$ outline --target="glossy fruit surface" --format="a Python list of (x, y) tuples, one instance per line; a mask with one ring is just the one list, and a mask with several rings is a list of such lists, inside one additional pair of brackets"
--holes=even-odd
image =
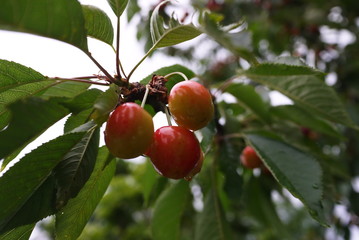
[(244, 166), (251, 169), (258, 168), (262, 166), (262, 161), (252, 147), (248, 146), (246, 146), (242, 152), (240, 158), (241, 162), (243, 165)]
[(175, 85), (171, 90), (169, 95), (168, 102), (169, 109), (174, 119), (178, 125), (192, 130), (197, 130), (206, 126), (211, 119), (213, 118), (214, 110), (211, 94), (209, 92), (204, 86), (196, 82), (192, 81), (184, 81)]
[(154, 131), (154, 127), (151, 115), (137, 104), (129, 102), (121, 105), (115, 109), (115, 110), (108, 119), (105, 131), (105, 143), (111, 153), (117, 157), (127, 159), (137, 157), (144, 153), (151, 143)]
[(151, 160), (156, 170), (162, 175), (168, 178), (179, 179), (186, 177), (194, 168), (200, 159), (201, 155), (201, 149), (198, 141), (194, 133), (185, 128), (177, 126), (166, 126), (158, 129), (154, 134), (153, 141), (146, 154)]

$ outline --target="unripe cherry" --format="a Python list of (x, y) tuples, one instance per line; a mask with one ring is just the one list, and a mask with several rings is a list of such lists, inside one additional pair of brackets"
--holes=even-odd
[(158, 172), (165, 177), (175, 179), (180, 179), (186, 177), (193, 170), (200, 159), (201, 155), (201, 149), (198, 141), (194, 133), (185, 128), (178, 126), (166, 126), (158, 129), (154, 134), (152, 143), (146, 153), (146, 155), (150, 157), (152, 163)]
[(151, 115), (145, 110), (135, 103), (129, 102), (121, 105), (115, 109), (115, 110), (108, 119), (105, 131), (105, 143), (111, 153), (118, 158), (128, 159), (137, 157), (144, 153), (151, 143), (154, 131), (154, 127)]
[(214, 112), (214, 108), (211, 95), (207, 89), (202, 85), (194, 81), (183, 81), (175, 85), (171, 90), (169, 95), (168, 102), (169, 109), (174, 119), (178, 125), (192, 130), (197, 130), (206, 126), (213, 117)]

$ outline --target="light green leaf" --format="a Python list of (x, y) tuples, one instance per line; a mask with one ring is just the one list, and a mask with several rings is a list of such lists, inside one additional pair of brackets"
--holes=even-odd
[(3, 240), (28, 240), (30, 237), (33, 230), (35, 226), (35, 224), (31, 224), (27, 225), (21, 226), (4, 233), (0, 235), (0, 239)]
[(84, 132), (79, 132), (63, 135), (42, 145), (25, 156), (17, 163), (13, 166), (0, 177), (0, 206), (0, 233), (2, 233), (16, 227), (33, 223), (55, 212), (53, 200), (54, 200), (55, 188), (53, 175), (50, 173), (63, 158), (67, 152), (71, 149), (82, 139)]
[(314, 157), (297, 149), (292, 146), (277, 139), (274, 139), (255, 134), (245, 134), (246, 138), (279, 183), (286, 188), (307, 207), (311, 216), (324, 226), (328, 226), (324, 217), (323, 207), (321, 200), (323, 195), (322, 172), (321, 166)]
[(86, 52), (87, 52), (87, 43), (86, 32), (84, 24), (84, 20), (80, 3), (75, 0), (5, 0), (1, 0), (0, 17), (0, 28), (3, 29), (29, 33), (51, 38), (66, 42), (75, 46)]
[(51, 87), (42, 92), (41, 97), (47, 99), (45, 98), (56, 97), (60, 97), (73, 98), (78, 95), (82, 93), (90, 87), (90, 84), (81, 82), (70, 81), (67, 81), (63, 82), (58, 82)]
[(95, 38), (108, 44), (112, 46), (114, 35), (113, 27), (110, 19), (105, 12), (98, 8), (93, 6), (87, 5), (82, 5), (82, 9), (85, 20), (85, 27), (87, 31), (87, 35), (91, 37)]
[(114, 84), (112, 84), (109, 89), (108, 89), (98, 97), (94, 105), (95, 110), (91, 117), (98, 123), (101, 124), (106, 121), (109, 115), (115, 108), (118, 103), (119, 96), (118, 91), (118, 86)]
[(164, 22), (162, 18), (159, 14), (160, 7), (171, 1), (167, 0), (169, 1), (164, 1), (159, 4), (154, 10), (151, 16), (150, 23), (150, 29), (153, 45), (152, 49), (170, 46), (178, 44), (192, 39), (200, 35), (202, 32), (193, 25), (191, 24), (187, 25), (183, 25), (177, 20), (172, 16), (170, 20), (167, 27), (165, 27)]
[(312, 113), (320, 116), (328, 120), (346, 125), (351, 127), (355, 127), (352, 121), (349, 117), (338, 97), (333, 89), (324, 83), (322, 73), (308, 67), (300, 66), (293, 66), (289, 65), (264, 63), (243, 72), (242, 74), (257, 82), (267, 86), (282, 93), (291, 99), (300, 107)]
[(230, 234), (229, 227), (228, 223), (225, 218), (223, 208), (218, 196), (214, 190), (210, 189), (208, 193), (206, 194), (204, 202), (204, 208), (202, 212), (198, 216), (195, 235), (195, 240), (229, 240), (233, 238)]
[(68, 110), (54, 101), (51, 100), (47, 101), (37, 98), (31, 98), (23, 99), (10, 105), (9, 108), (12, 113), (10, 124), (6, 129), (0, 132), (0, 141), (2, 145), (0, 149), (0, 159), (1, 159), (9, 155), (14, 151), (26, 144), (35, 137), (39, 135), (56, 122), (68, 114)]
[(180, 223), (181, 217), (189, 198), (189, 189), (188, 182), (181, 180), (173, 185), (162, 193), (156, 202), (154, 209), (152, 223), (152, 228), (153, 238), (157, 240), (166, 240), (171, 239), (176, 240), (180, 239)]
[(68, 204), (56, 215), (56, 227), (55, 231), (56, 239), (67, 240), (77, 239), (80, 235), (83, 229), (93, 213), (97, 205), (100, 201), (106, 190), (115, 172), (116, 166), (116, 162), (112, 160), (106, 167), (106, 163), (112, 158), (105, 147), (102, 147), (99, 152), (94, 169), (89, 179), (75, 198), (69, 200)]
[(149, 200), (154, 186), (158, 178), (158, 174), (155, 170), (153, 166), (150, 161), (146, 161), (145, 165), (145, 169), (143, 174), (139, 177), (139, 181), (138, 181), (142, 188), (142, 191), (144, 199), (144, 205), (147, 206), (148, 206)]
[(59, 209), (66, 204), (69, 199), (75, 197), (89, 178), (93, 170), (95, 163), (98, 151), (99, 139), (99, 130), (93, 122), (89, 122), (74, 130), (75, 132), (81, 127), (84, 131), (83, 127), (90, 128), (86, 134), (81, 141), (77, 144), (66, 154), (64, 158), (59, 164), (54, 171), (57, 186), (56, 201), (56, 208)]
[(126, 8), (127, 4), (128, 4), (129, 0), (107, 0), (107, 1), (111, 7), (113, 11), (116, 15), (118, 17), (120, 17)]
[(264, 102), (260, 96), (255, 90), (253, 86), (240, 84), (232, 84), (226, 88), (225, 91), (231, 94), (235, 97), (237, 98), (240, 103), (240, 104), (249, 109), (256, 115), (261, 119), (265, 121), (265, 122), (269, 122), (270, 120), (269, 112), (269, 108)]

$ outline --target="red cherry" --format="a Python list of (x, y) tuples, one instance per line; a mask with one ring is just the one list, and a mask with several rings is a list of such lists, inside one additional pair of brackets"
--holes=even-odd
[(257, 154), (252, 147), (248, 146), (246, 146), (242, 152), (240, 158), (242, 164), (246, 167), (252, 169), (261, 167), (263, 163), (262, 162), (260, 158), (259, 158)]
[(211, 119), (213, 118), (214, 110), (211, 94), (209, 92), (204, 86), (196, 82), (192, 81), (184, 81), (177, 84), (172, 88), (168, 99), (168, 103), (169, 109), (174, 119), (178, 125), (192, 130), (197, 130), (206, 126)]
[(153, 141), (146, 154), (151, 160), (156, 170), (162, 175), (168, 178), (179, 179), (186, 177), (194, 168), (200, 159), (201, 153), (201, 149), (198, 141), (194, 133), (185, 128), (177, 126), (166, 126), (158, 129), (154, 134)]
[(128, 102), (130, 103), (125, 103), (116, 108), (115, 110), (108, 119), (105, 131), (105, 143), (109, 150), (114, 156), (125, 159), (137, 157), (144, 153), (151, 143), (154, 131), (154, 127), (151, 115), (137, 104)]

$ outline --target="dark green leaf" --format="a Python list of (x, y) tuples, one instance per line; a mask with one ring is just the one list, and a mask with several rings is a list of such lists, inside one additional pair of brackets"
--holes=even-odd
[(258, 82), (282, 93), (294, 101), (299, 106), (306, 110), (320, 115), (326, 119), (353, 127), (355, 126), (349, 117), (338, 97), (333, 89), (326, 85), (322, 80), (323, 74), (311, 68), (302, 66), (295, 66), (280, 64), (273, 64), (265, 63), (252, 68), (242, 73), (254, 81)]
[(82, 5), (83, 14), (85, 19), (85, 26), (87, 31), (87, 35), (91, 37), (95, 38), (108, 44), (112, 46), (114, 36), (113, 27), (110, 19), (105, 12), (104, 12), (100, 9), (96, 7), (88, 5)]
[(156, 202), (154, 209), (152, 223), (152, 231), (154, 239), (159, 240), (166, 240), (171, 239), (175, 240), (180, 239), (180, 223), (181, 217), (189, 198), (189, 186), (187, 181), (181, 180), (173, 185), (169, 188), (163, 192)]
[(192, 24), (188, 25), (181, 25), (180, 22), (172, 17), (171, 18), (168, 24), (168, 27), (165, 27), (164, 22), (162, 18), (159, 13), (161, 6), (168, 3), (170, 1), (163, 1), (155, 8), (152, 14), (150, 21), (150, 29), (153, 45), (151, 49), (153, 50), (157, 48), (165, 47), (175, 45), (192, 39), (196, 37), (202, 33), (202, 32), (193, 25)]
[[(86, 125), (91, 128), (86, 134), (81, 141), (77, 144), (68, 152), (64, 158), (59, 164), (54, 171), (57, 186), (56, 203), (56, 208), (59, 209), (66, 204), (69, 199), (75, 197), (89, 178), (94, 168), (97, 155), (98, 151), (99, 137), (99, 129), (92, 123), (90, 122), (82, 126)], [(76, 129), (73, 131), (77, 131)]]
[[(127, 4), (128, 4), (129, 0), (107, 0), (107, 1), (111, 7), (113, 11), (116, 15), (118, 17), (120, 17), (126, 8)], [(130, 1), (133, 2), (138, 2), (136, 1)]]
[(17, 163), (13, 166), (0, 177), (0, 206), (0, 232), (2, 233), (16, 227), (36, 222), (41, 219), (55, 212), (54, 204), (55, 196), (54, 179), (51, 173), (56, 166), (63, 158), (69, 150), (73, 148), (82, 138), (85, 132), (79, 132), (61, 136), (42, 145), (25, 156)]
[(273, 175), (281, 185), (289, 190), (295, 197), (299, 198), (308, 209), (313, 218), (325, 226), (327, 226), (323, 211), (323, 207), (321, 201), (323, 192), (322, 175), (322, 169), (318, 162), (311, 156), (279, 140), (266, 137), (255, 134), (246, 134), (245, 136)]
[(3, 240), (28, 240), (30, 237), (33, 230), (35, 226), (35, 224), (31, 224), (27, 225), (21, 226), (4, 233), (0, 235), (0, 239)]
[(249, 85), (236, 84), (232, 84), (224, 90), (227, 92), (231, 94), (235, 97), (237, 98), (240, 103), (240, 104), (249, 109), (256, 115), (261, 119), (265, 121), (265, 122), (269, 122), (270, 118), (269, 113), (269, 108), (264, 102), (260, 96), (261, 95), (257, 94), (253, 86)]
[(109, 89), (108, 89), (98, 97), (94, 105), (94, 109), (95, 109), (94, 113), (92, 114), (92, 118), (98, 123), (102, 123), (106, 121), (109, 115), (114, 109), (118, 103), (119, 96), (118, 91), (118, 86), (114, 84), (112, 84)]
[(281, 106), (274, 107), (270, 109), (270, 112), (276, 115), (282, 119), (287, 119), (303, 127), (306, 127), (324, 134), (335, 137), (340, 138), (344, 138), (332, 125), (325, 121), (316, 117), (316, 116), (301, 109), (294, 105), (283, 105)]
[(204, 240), (202, 239), (211, 240), (228, 240), (232, 239), (230, 232), (228, 223), (225, 218), (222, 205), (216, 193), (213, 189), (210, 189), (205, 198), (204, 203), (204, 207), (203, 211), (199, 215), (197, 221), (195, 236), (194, 240)]
[(1, 0), (0, 17), (0, 28), (10, 30), (30, 33), (56, 39), (62, 41), (66, 42), (75, 46), (86, 52), (87, 52), (87, 44), (86, 31), (84, 25), (84, 20), (80, 3), (75, 0), (35, 0)]
[(116, 162), (112, 160), (106, 167), (106, 165), (111, 158), (111, 156), (105, 147), (102, 147), (99, 152), (94, 169), (88, 181), (75, 198), (69, 200), (68, 204), (56, 215), (56, 231), (55, 229), (56, 239), (66, 240), (77, 239), (80, 235), (83, 229), (93, 213), (97, 205), (100, 201), (106, 190), (115, 172), (116, 166)]
[(68, 114), (68, 110), (52, 100), (47, 101), (37, 98), (28, 98), (16, 102), (10, 105), (9, 108), (12, 113), (11, 121), (8, 127), (4, 130), (0, 132), (0, 141), (2, 145), (0, 149), (0, 159), (1, 159), (7, 156), (17, 149), (21, 147), (40, 134), (56, 122)]

